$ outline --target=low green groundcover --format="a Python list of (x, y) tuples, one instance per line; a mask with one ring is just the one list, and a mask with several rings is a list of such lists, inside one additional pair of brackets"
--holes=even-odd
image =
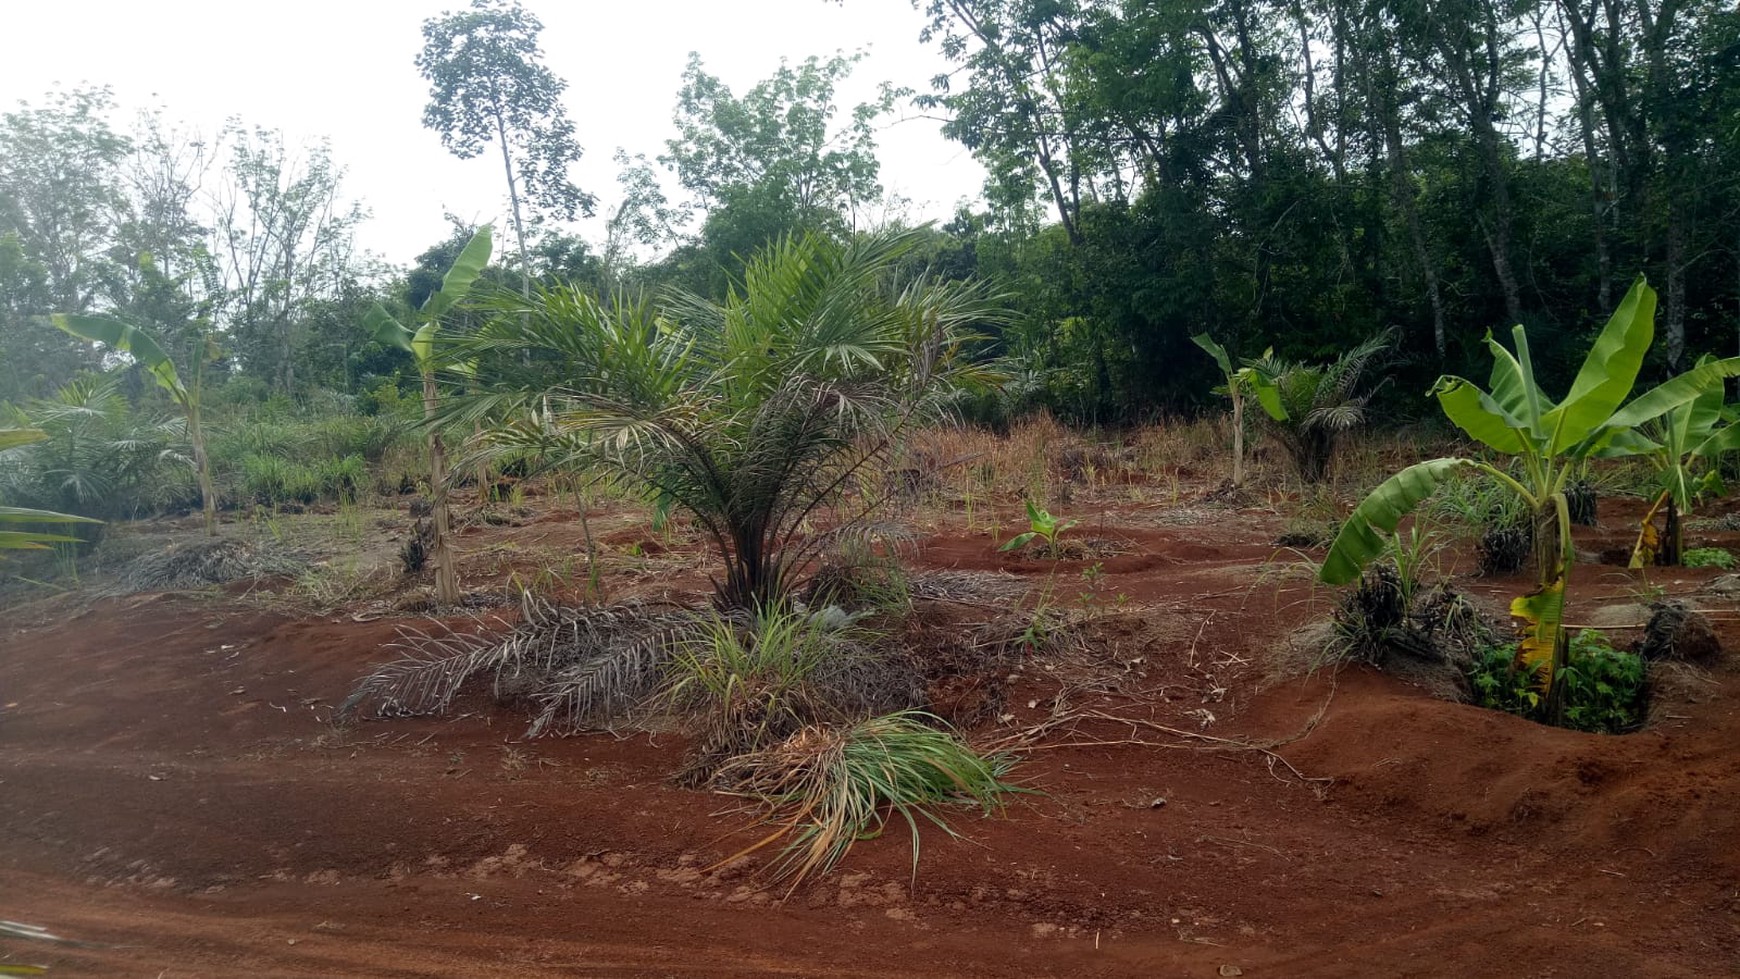
[[(1570, 660), (1562, 675), (1565, 686), (1564, 726), (1577, 730), (1602, 733), (1622, 733), (1640, 728), (1646, 713), (1645, 664), (1639, 656), (1614, 649), (1599, 631), (1584, 629), (1572, 638)], [(1544, 723), (1549, 722), (1542, 694), (1533, 688), (1533, 678), (1525, 671), (1512, 671), (1516, 644), (1489, 647), (1479, 655), (1468, 675), (1476, 705), (1525, 717)]]

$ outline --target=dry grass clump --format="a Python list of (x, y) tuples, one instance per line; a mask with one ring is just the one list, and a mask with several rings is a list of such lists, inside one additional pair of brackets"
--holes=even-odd
[(307, 560), (295, 552), (268, 542), (249, 542), (228, 538), (201, 538), (170, 546), (162, 551), (137, 558), (120, 569), (122, 589), (132, 592), (203, 588), (237, 581), (300, 576), (310, 568)]

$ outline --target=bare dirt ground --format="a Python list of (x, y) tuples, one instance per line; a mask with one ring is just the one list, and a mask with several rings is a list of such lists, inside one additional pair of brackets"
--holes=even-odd
[[(1119, 501), (1079, 505), (1080, 535), (1115, 542), (1108, 557), (1058, 563), (997, 553), (999, 534), (952, 511), (923, 522), (905, 557), (910, 571), (992, 581), (1008, 595), (1044, 593), (1088, 623), (1089, 643), (1073, 654), (1023, 665), (971, 737), (1028, 745), (1016, 776), (1032, 789), (998, 818), (953, 817), (965, 840), (927, 831), (915, 879), (905, 827), (857, 845), (840, 870), (786, 895), (747, 862), (708, 870), (758, 834), (733, 800), (673, 786), (686, 745), (676, 734), (623, 733), (521, 741), (525, 715), (476, 696), (451, 717), (332, 724), (332, 711), (412, 615), (364, 584), (396, 573), (388, 564), (349, 566), (356, 596), (341, 589), (318, 615), (272, 590), (43, 599), (4, 613), (0, 638), (0, 917), (45, 926), (81, 947), (0, 940), (0, 961), (46, 963), (55, 975), (266, 976), (1672, 976), (1740, 974), (1740, 674), (1728, 657), (1703, 688), (1670, 703), (1647, 731), (1619, 737), (1572, 733), (1445, 701), (1363, 668), (1273, 680), (1289, 636), (1328, 607), (1271, 543), (1284, 520), (1266, 505)], [(474, 523), (462, 538), (467, 587), (485, 593), (582, 544), (570, 512), (535, 502), (506, 524)], [(626, 510), (597, 519), (614, 593), (697, 595), (708, 568), (695, 542), (665, 542)], [(1578, 568), (1572, 617), (1604, 615), (1620, 641), (1645, 583), (1637, 573), (1593, 564)], [(1652, 573), (1649, 582), (1711, 611), (1728, 646), (1740, 643), (1735, 601), (1706, 588), (1718, 571)], [(1624, 546), (1637, 504), (1604, 502), (1604, 527), (1577, 533), (1585, 551)], [(1467, 588), (1496, 607), (1519, 583), (1470, 579)], [(1694, 542), (1740, 544), (1740, 534), (1710, 532)], [(1002, 537), (1013, 527), (1019, 504), (1003, 500)], [(381, 510), (380, 537), (404, 517)]]

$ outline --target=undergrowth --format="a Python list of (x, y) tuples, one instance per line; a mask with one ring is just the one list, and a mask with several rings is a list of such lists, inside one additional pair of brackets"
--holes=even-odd
[(921, 818), (954, 837), (957, 833), (936, 810), (945, 806), (975, 808), (988, 815), (1001, 808), (1003, 796), (1017, 789), (1004, 780), (1013, 760), (1005, 755), (982, 756), (954, 734), (941, 728), (938, 718), (916, 711), (904, 711), (860, 721), (847, 727), (806, 727), (776, 746), (738, 756), (721, 768), (714, 783), (753, 797), (769, 808), (774, 831), (729, 859), (727, 863), (783, 840), (786, 844), (772, 867), (777, 877), (789, 879), (793, 890), (812, 873), (825, 873), (837, 865), (856, 841), (880, 836), (891, 818), (898, 816), (911, 831), (913, 875), (916, 879)]
[[(1563, 726), (1580, 731), (1616, 734), (1637, 730), (1646, 720), (1647, 692), (1645, 663), (1640, 656), (1615, 649), (1599, 631), (1584, 629), (1572, 637), (1569, 663), (1562, 672), (1565, 702)], [(1526, 671), (1512, 669), (1517, 648), (1514, 643), (1484, 648), (1468, 673), (1476, 704), (1545, 723), (1549, 721), (1542, 694), (1535, 688), (1534, 677)]]
[(1723, 547), (1690, 548), (1682, 553), (1682, 564), (1689, 568), (1714, 567), (1724, 570), (1733, 570), (1739, 563), (1732, 552)]

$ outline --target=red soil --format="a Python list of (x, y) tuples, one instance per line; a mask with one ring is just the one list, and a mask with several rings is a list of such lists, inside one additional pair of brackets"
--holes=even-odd
[[(1289, 630), (1322, 613), (1324, 595), (1264, 566), (1278, 517), (1215, 510), (1206, 524), (1170, 526), (1136, 510), (1114, 515), (1092, 535), (1129, 541), (1126, 554), (1057, 566), (997, 554), (995, 539), (954, 530), (919, 542), (914, 567), (1007, 569), (1069, 601), (1093, 591), (1107, 639), (1081, 663), (1028, 665), (1007, 702), (1012, 719), (973, 733), (987, 742), (1046, 718), (1056, 697), (1139, 723), (1084, 720), (1053, 730), (1017, 771), (1035, 789), (998, 818), (954, 817), (964, 841), (927, 831), (915, 883), (905, 829), (859, 843), (836, 875), (806, 884), (788, 899), (747, 865), (705, 870), (752, 839), (730, 800), (672, 786), (686, 746), (672, 735), (521, 740), (524, 717), (478, 699), (452, 717), (332, 726), (330, 714), (405, 619), (301, 618), (237, 596), (144, 596), (102, 600), (63, 623), (61, 602), (0, 626), (0, 915), (92, 943), (90, 948), (0, 940), (0, 960), (49, 963), (53, 975), (274, 976), (818, 975), (835, 976), (1678, 976), (1740, 973), (1740, 672), (1719, 666), (1712, 689), (1654, 729), (1620, 738), (1571, 733), (1440, 700), (1367, 670), (1257, 687), (1261, 664)], [(1290, 739), (1277, 753), (1147, 746), (1178, 743), (1141, 720), (1224, 738)], [(1626, 598), (1638, 582), (1614, 568), (1580, 569), (1579, 609)], [(560, 528), (479, 527), (464, 546)], [(1667, 587), (1689, 593), (1714, 572), (1683, 572)], [(1475, 591), (1497, 597), (1509, 582), (1474, 583)], [(607, 545), (642, 542), (611, 531)]]

